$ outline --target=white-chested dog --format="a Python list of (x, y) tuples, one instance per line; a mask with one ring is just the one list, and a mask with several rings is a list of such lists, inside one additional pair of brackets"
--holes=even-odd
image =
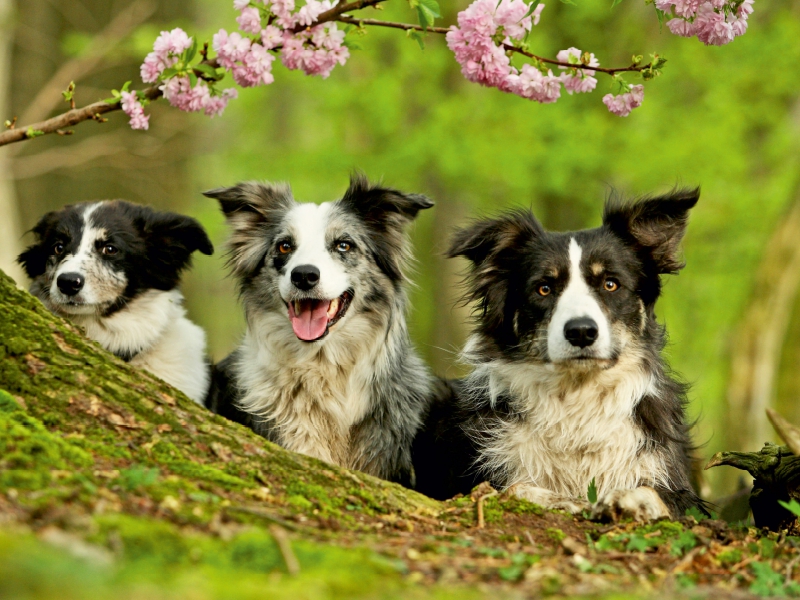
[(192, 253), (197, 250), (210, 255), (213, 247), (201, 225), (192, 218), (118, 200), (77, 204), (46, 214), (33, 229), (37, 242), (20, 255), (19, 260), (32, 280), (31, 293), (39, 298), (49, 310), (74, 322), (103, 347), (136, 367), (148, 370), (202, 405), (209, 386), (210, 369), (206, 356), (205, 332), (186, 318), (178, 285), (181, 272), (189, 266)]
[(666, 516), (682, 516), (689, 506), (703, 506), (690, 485), (690, 441), (684, 413), (685, 387), (672, 378), (660, 354), (664, 343), (664, 330), (656, 321), (654, 307), (661, 290), (661, 276), (682, 269), (678, 251), (690, 210), (698, 200), (699, 190), (678, 190), (671, 194), (630, 203), (608, 202), (600, 228), (564, 233), (547, 232), (529, 211), (519, 210), (492, 220), (480, 221), (455, 235), (449, 254), (467, 258), (472, 265), (466, 296), (477, 303), (476, 328), (463, 354), (475, 369), (464, 381), (453, 382), (455, 397), (434, 405), (413, 450), (419, 491), (442, 498), (465, 491), (486, 478), (495, 486), (542, 505), (579, 512), (590, 508), (585, 499), (590, 482), (595, 479), (599, 494), (595, 514), (650, 519)]
[(342, 199), (317, 205), (295, 202), (288, 186), (251, 182), (205, 193), (217, 199), (231, 227), (230, 264), (238, 283), (248, 325), (242, 345), (216, 368), (207, 405), (214, 411), (250, 426), (258, 433), (288, 449), (409, 485), (412, 480), (410, 448), (435, 382), (411, 345), (406, 325), (405, 264), (410, 254), (405, 229), (420, 211), (434, 205), (428, 198), (373, 185), (361, 176), (354, 176)]

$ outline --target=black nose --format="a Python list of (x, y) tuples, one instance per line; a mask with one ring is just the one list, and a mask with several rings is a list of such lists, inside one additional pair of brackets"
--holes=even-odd
[(299, 290), (307, 291), (313, 288), (319, 283), (320, 277), (320, 272), (318, 268), (312, 265), (301, 265), (294, 268), (291, 273), (291, 281)]
[(63, 273), (57, 277), (57, 286), (62, 293), (68, 296), (74, 296), (81, 290), (84, 284), (84, 277), (78, 273)]
[(564, 330), (564, 335), (571, 345), (583, 348), (590, 346), (596, 341), (599, 333), (597, 324), (593, 319), (586, 317), (569, 320), (565, 325)]

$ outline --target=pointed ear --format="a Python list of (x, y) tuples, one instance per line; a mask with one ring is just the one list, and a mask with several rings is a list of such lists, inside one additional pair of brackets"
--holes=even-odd
[(213, 246), (204, 229), (195, 219), (187, 216), (170, 213), (153, 212), (144, 222), (143, 232), (148, 242), (148, 257), (153, 267), (152, 271), (156, 278), (166, 287), (171, 287), (177, 284), (179, 272), (191, 264), (192, 252), (199, 251), (206, 255), (213, 255)]
[(513, 324), (516, 307), (515, 301), (522, 284), (518, 279), (520, 256), (525, 243), (542, 235), (544, 231), (541, 225), (530, 211), (519, 210), (495, 219), (479, 221), (470, 226), (455, 233), (447, 254), (451, 258), (462, 256), (472, 263), (466, 282), (464, 301), (477, 301), (478, 328), (503, 348), (515, 345), (518, 341)]
[(229, 265), (238, 276), (247, 276), (259, 269), (263, 259), (266, 236), (265, 228), (278, 221), (295, 204), (290, 187), (286, 184), (273, 184), (250, 181), (226, 188), (219, 188), (205, 192), (205, 196), (217, 199), (231, 229), (231, 234), (227, 243), (230, 250)]
[(603, 224), (616, 235), (633, 246), (644, 260), (653, 264), (659, 274), (677, 273), (684, 265), (679, 256), (679, 247), (687, 226), (689, 210), (695, 206), (699, 198), (700, 187), (692, 189), (677, 189), (666, 195), (649, 198), (629, 203), (623, 203), (613, 199), (608, 201), (604, 211)]
[(421, 194), (405, 193), (393, 189), (371, 184), (363, 174), (354, 172), (351, 176), (349, 187), (340, 202), (348, 207), (363, 218), (367, 225), (379, 230), (384, 231), (392, 227), (401, 227), (416, 218), (420, 210), (431, 208), (434, 204), (430, 199)]
[(43, 216), (31, 231), (36, 236), (36, 241), (17, 257), (17, 261), (24, 269), (29, 278), (34, 279), (45, 272), (47, 261), (50, 255), (50, 248), (47, 247), (47, 239), (52, 229), (58, 221), (59, 211), (52, 211)]

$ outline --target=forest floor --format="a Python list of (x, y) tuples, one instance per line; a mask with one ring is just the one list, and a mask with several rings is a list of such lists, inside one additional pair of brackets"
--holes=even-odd
[(621, 597), (732, 597), (800, 595), (800, 538), (689, 516), (677, 521), (608, 524), (551, 511), (480, 486), (471, 495), (440, 503), (393, 484), (285, 451), (194, 404), (167, 385), (110, 356), (0, 275), (0, 429), (0, 598), (198, 598), (344, 598)]

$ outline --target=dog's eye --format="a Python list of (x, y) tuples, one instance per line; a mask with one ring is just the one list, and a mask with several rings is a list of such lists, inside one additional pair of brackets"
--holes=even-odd
[(603, 286), (606, 291), (611, 292), (616, 291), (619, 287), (619, 283), (616, 279), (609, 278), (604, 281)]
[(65, 248), (64, 244), (59, 242), (59, 243), (54, 244), (52, 251), (55, 255), (61, 255), (63, 252)]
[(336, 243), (336, 250), (342, 253), (344, 253), (348, 252), (352, 248), (351, 244), (345, 241), (341, 241)]
[(550, 294), (552, 290), (550, 286), (546, 284), (542, 284), (544, 285), (540, 285), (537, 289), (537, 293), (542, 296), (546, 296)]
[(278, 244), (278, 251), (282, 254), (287, 254), (291, 252), (293, 248), (292, 249), (292, 245), (288, 242), (285, 242), (285, 241)]
[(110, 256), (114, 255), (118, 253), (118, 248), (111, 244), (106, 244), (102, 247), (101, 252), (105, 255)]

